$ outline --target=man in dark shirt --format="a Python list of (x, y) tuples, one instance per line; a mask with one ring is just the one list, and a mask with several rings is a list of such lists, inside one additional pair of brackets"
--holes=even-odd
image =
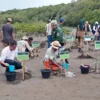
[(12, 22), (12, 19), (10, 18), (7, 19), (7, 24), (5, 24), (3, 25), (1, 30), (2, 32), (2, 42), (4, 43), (4, 47), (8, 46), (10, 41), (13, 40), (14, 40), (14, 29), (12, 25), (11, 26)]

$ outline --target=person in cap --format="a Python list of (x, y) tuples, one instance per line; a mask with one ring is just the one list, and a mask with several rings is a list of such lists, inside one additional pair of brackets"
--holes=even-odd
[(18, 52), (26, 52), (26, 49), (28, 49), (30, 53), (31, 56), (33, 48), (29, 45), (28, 40), (29, 39), (25, 36), (23, 36), (21, 40), (18, 41), (18, 46), (17, 44), (18, 50)]
[(60, 23), (58, 25), (63, 31), (62, 26), (64, 24), (65, 20), (62, 18), (60, 18)]
[(58, 26), (58, 24), (56, 20), (52, 20), (51, 22), (52, 30), (52, 40), (55, 41), (59, 41), (59, 42), (62, 46), (64, 43), (63, 34), (64, 34), (62, 29)]
[(4, 24), (1, 29), (2, 39), (2, 40), (4, 47), (8, 46), (10, 41), (15, 39), (15, 35), (13, 26), (11, 25), (12, 23), (12, 19), (11, 18), (7, 18), (7, 24)]
[(92, 32), (94, 36), (96, 32), (97, 34), (99, 23), (96, 21), (94, 25), (93, 26)]
[(49, 48), (52, 41), (52, 33), (51, 35), (52, 29), (51, 24), (51, 20), (49, 20), (47, 25), (46, 26), (46, 31), (48, 42), (48, 48)]
[(44, 58), (44, 64), (46, 69), (52, 69), (54, 71), (58, 71), (56, 70), (62, 69), (61, 65), (57, 60), (58, 54), (59, 56), (59, 51), (58, 50), (61, 45), (60, 44), (58, 41), (55, 41), (51, 43), (51, 47), (47, 49), (47, 51)]
[(0, 58), (0, 63), (2, 66), (7, 68), (8, 71), (9, 67), (7, 66), (11, 65), (14, 65), (15, 67), (15, 69), (21, 69), (22, 67), (21, 62), (17, 60), (18, 49), (17, 48), (17, 42), (15, 40), (11, 40), (9, 44), (10, 45), (6, 47), (2, 50)]

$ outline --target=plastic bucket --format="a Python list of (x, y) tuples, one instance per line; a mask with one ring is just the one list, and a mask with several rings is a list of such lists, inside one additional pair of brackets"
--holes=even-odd
[(89, 65), (84, 65), (89, 67), (86, 67), (80, 66), (81, 72), (83, 74), (88, 74), (89, 72), (90, 66)]
[(5, 73), (7, 81), (15, 81), (16, 79), (16, 72), (7, 72)]
[(10, 72), (14, 72), (15, 68), (15, 66), (13, 65), (9, 65), (9, 70)]
[(46, 79), (50, 78), (51, 70), (43, 69), (41, 70), (42, 78)]

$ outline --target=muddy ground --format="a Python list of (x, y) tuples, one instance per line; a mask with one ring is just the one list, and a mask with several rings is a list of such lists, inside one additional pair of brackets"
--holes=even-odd
[[(70, 53), (70, 57), (69, 61), (70, 65), (69, 71), (74, 72), (76, 76), (75, 78), (69, 78), (63, 77), (53, 76), (52, 75), (50, 79), (42, 79), (40, 70), (44, 68), (42, 61), (46, 51), (47, 47), (46, 47), (42, 49), (38, 57), (25, 62), (29, 69), (31, 69), (32, 73), (33, 73), (33, 77), (30, 79), (23, 81), (21, 79), (16, 81), (12, 83), (6, 81), (6, 78), (4, 74), (5, 70), (5, 68), (0, 67), (0, 100), (100, 100), (100, 74), (90, 73), (86, 75), (82, 75), (80, 71), (80, 64), (87, 64), (91, 66), (91, 64), (96, 60), (94, 59), (75, 59), (81, 54), (76, 51), (78, 50), (74, 50)], [(95, 58), (97, 58), (98, 54), (98, 52), (90, 51), (87, 53)], [(20, 76), (21, 78), (21, 73)], [(92, 67), (94, 67), (93, 65)]]

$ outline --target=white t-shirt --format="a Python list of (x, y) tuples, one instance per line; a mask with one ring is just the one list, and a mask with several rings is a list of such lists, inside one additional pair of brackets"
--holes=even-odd
[(52, 48), (51, 46), (50, 49), (49, 47), (44, 58), (45, 61), (50, 59), (51, 60), (55, 60), (56, 62), (58, 54), (58, 49), (55, 53)]
[(15, 50), (11, 51), (9, 46), (8, 46), (4, 48), (1, 53), (0, 59), (1, 61), (5, 61), (5, 59), (9, 59), (14, 60), (15, 57), (17, 57), (18, 51), (17, 47)]
[(51, 23), (50, 23), (46, 25), (46, 31), (48, 35), (51, 35), (52, 30)]
[(21, 41), (18, 41), (17, 45), (18, 49), (18, 52), (25, 52), (26, 48), (30, 51), (34, 50), (33, 49), (33, 48), (29, 46), (28, 42), (23, 40), (19, 40)]

